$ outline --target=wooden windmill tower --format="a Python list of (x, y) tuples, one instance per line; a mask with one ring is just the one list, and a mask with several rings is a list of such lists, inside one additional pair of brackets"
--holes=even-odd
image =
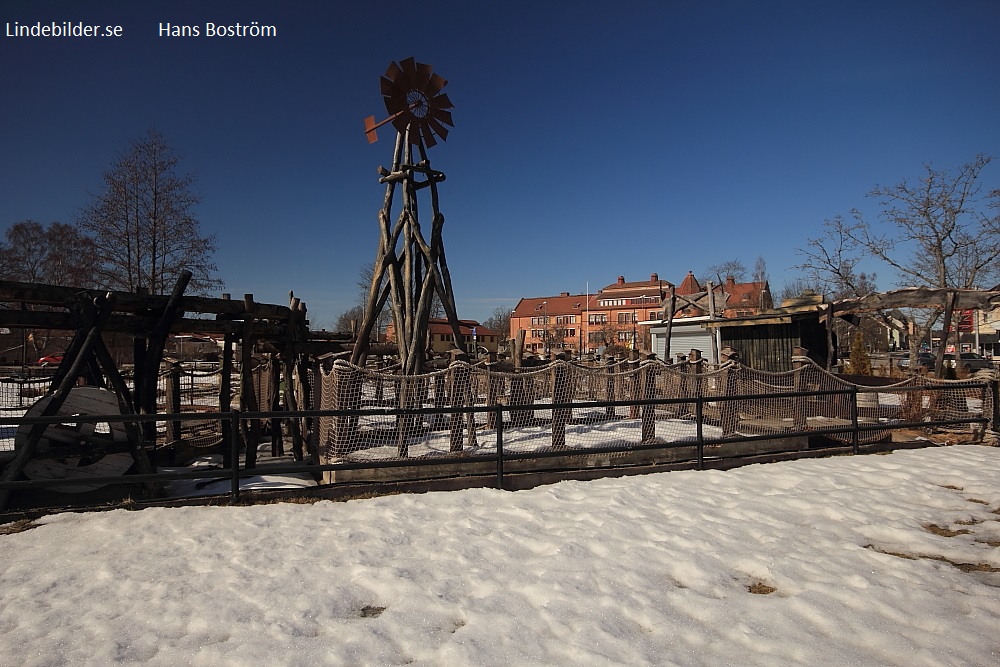
[[(373, 277), (352, 358), (352, 363), (361, 364), (368, 353), (370, 336), (378, 315), (386, 304), (390, 302), (403, 374), (414, 375), (422, 372), (426, 355), (428, 323), (434, 295), (440, 298), (457, 343), (462, 341), (450, 277), (445, 257), (442, 233), (444, 218), (440, 211), (437, 184), (445, 180), (443, 172), (432, 170), (426, 151), (448, 136), (447, 126), (453, 126), (450, 99), (442, 90), (448, 82), (432, 71), (432, 66), (417, 62), (411, 57), (397, 63), (392, 62), (381, 80), (381, 92), (389, 117), (377, 124), (373, 116), (365, 118), (365, 130), (370, 144), (377, 140), (376, 128), (389, 123), (397, 130), (391, 169), (379, 168), (380, 182), (386, 185), (383, 207), (378, 215), (381, 239), (374, 266)], [(418, 195), (422, 190), (429, 194), (432, 220), (430, 239), (425, 237), (418, 219)], [(394, 221), (392, 210), (398, 186), (401, 191), (401, 208)]]

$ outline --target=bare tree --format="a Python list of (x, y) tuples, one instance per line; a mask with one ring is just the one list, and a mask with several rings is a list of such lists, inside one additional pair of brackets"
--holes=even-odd
[(93, 240), (96, 258), (95, 269), (99, 284), (104, 287), (132, 292), (147, 290), (157, 295), (171, 291), (182, 270), (189, 270), (194, 274), (189, 284), (191, 291), (204, 293), (218, 289), (223, 284), (214, 276), (217, 269), (212, 258), (216, 248), (214, 236), (203, 236), (193, 210), (201, 199), (192, 191), (193, 177), (178, 172), (179, 158), (159, 131), (151, 128), (144, 137), (133, 141), (103, 176), (104, 188), (79, 215), (78, 224)]
[(355, 305), (339, 315), (333, 326), (335, 332), (342, 333), (355, 332), (359, 323), (364, 315), (364, 306), (360, 305)]
[[(350, 315), (360, 323), (364, 316), (364, 305), (368, 298), (368, 293), (371, 288), (375, 273), (375, 262), (371, 261), (361, 266), (358, 277), (357, 285), (361, 311), (360, 316)], [(390, 304), (386, 302), (377, 314), (373, 330), (376, 338), (385, 332), (392, 317)], [(388, 280), (388, 276), (383, 274), (382, 281), (383, 287)], [(354, 307), (348, 311), (354, 313)], [(432, 307), (432, 318), (433, 314), (434, 309)]]
[(78, 287), (90, 287), (93, 283), (93, 249), (88, 238), (84, 236), (72, 225), (56, 222), (46, 225), (30, 219), (14, 224), (5, 231), (4, 241), (0, 243), (0, 278), (25, 282), (44, 283)]
[(510, 336), (510, 321), (513, 311), (512, 307), (500, 306), (495, 308), (492, 314), (483, 324), (489, 329), (495, 332), (498, 337), (498, 343), (500, 347), (506, 347)]
[(769, 282), (769, 278), (765, 259), (761, 256), (758, 256), (755, 262), (752, 278), (752, 282)]
[(819, 294), (824, 294), (825, 290), (822, 287), (811, 281), (801, 277), (797, 277), (785, 283), (782, 287), (778, 294), (778, 302), (781, 303), (788, 299), (796, 298), (808, 293)]
[[(995, 189), (982, 196), (981, 174), (984, 168), (992, 161), (991, 157), (980, 154), (971, 162), (964, 165), (955, 174), (925, 165), (926, 174), (915, 183), (905, 180), (893, 186), (876, 186), (869, 195), (877, 198), (883, 208), (880, 216), (881, 228), (876, 228), (855, 211), (856, 241), (872, 255), (893, 268), (905, 284), (924, 285), (941, 289), (974, 289), (994, 286), (1000, 276), (1000, 215), (988, 215), (984, 209), (998, 207), (1000, 191)], [(953, 301), (949, 301), (936, 310), (943, 313), (943, 339), (937, 355), (935, 370), (940, 375), (952, 328)]]
[[(991, 157), (979, 154), (973, 161), (963, 166), (955, 173), (925, 165), (926, 174), (915, 182), (906, 180), (892, 186), (876, 186), (868, 195), (878, 200), (882, 208), (877, 223), (868, 220), (857, 210), (853, 211), (853, 221), (849, 223), (839, 217), (825, 223), (825, 237), (809, 241), (804, 264), (799, 266), (814, 276), (848, 285), (858, 296), (863, 286), (857, 281), (865, 274), (854, 271), (863, 256), (873, 257), (893, 269), (901, 286), (922, 286), (946, 290), (992, 287), (1000, 278), (1000, 216), (986, 212), (1000, 204), (1000, 190), (994, 189), (983, 195), (980, 178)], [(922, 318), (910, 313), (916, 329), (911, 339), (911, 356), (915, 356), (913, 341), (923, 340), (942, 315), (945, 337), (939, 350), (936, 369), (940, 373), (951, 327), (952, 309), (950, 301), (928, 310)]]
[(993, 190), (981, 197), (982, 186), (979, 181), (982, 171), (993, 159), (979, 154), (972, 162), (964, 165), (954, 174), (925, 165), (926, 175), (915, 183), (905, 180), (893, 186), (876, 186), (869, 195), (878, 199), (883, 208), (879, 220), (889, 231), (883, 231), (866, 221), (858, 211), (853, 211), (857, 224), (853, 230), (856, 241), (871, 254), (896, 270), (902, 283), (940, 288), (976, 289), (997, 284), (1000, 274), (1000, 215), (989, 216), (983, 209), (1000, 207), (1000, 190)]
[[(23, 282), (52, 284), (85, 288), (93, 286), (93, 249), (87, 238), (80, 234), (74, 226), (57, 222), (46, 225), (32, 220), (25, 220), (8, 227), (0, 244), (0, 279), (13, 280)], [(22, 347), (32, 346), (32, 359), (49, 346), (52, 331), (32, 328), (24, 331)], [(51, 307), (22, 305), (26, 309), (51, 310)], [(22, 351), (22, 361), (27, 360), (27, 350)]]
[(796, 267), (805, 273), (805, 283), (819, 287), (821, 293), (849, 296), (864, 296), (856, 268), (866, 254), (864, 250), (854, 237), (858, 224), (847, 223), (842, 216), (837, 216), (831, 220), (825, 220), (822, 225), (823, 233), (819, 238), (808, 239), (806, 248), (796, 249), (797, 253), (804, 257), (804, 261)]
[(745, 265), (737, 257), (712, 266), (706, 267), (705, 271), (717, 285), (722, 285), (729, 276), (733, 277), (736, 283), (740, 283), (745, 282), (748, 271)]

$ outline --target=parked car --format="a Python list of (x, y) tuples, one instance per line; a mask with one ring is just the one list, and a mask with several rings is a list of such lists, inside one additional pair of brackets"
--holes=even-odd
[[(990, 360), (976, 353), (968, 352), (964, 352), (959, 354), (958, 367), (963, 368), (968, 372), (991, 368), (992, 364)], [(953, 354), (945, 354), (945, 364), (952, 367), (956, 366), (955, 358)]]
[[(959, 355), (958, 367), (962, 368), (967, 372), (973, 372), (978, 370), (992, 368), (991, 360), (971, 352), (964, 352)], [(927, 352), (919, 352), (917, 358), (917, 371), (922, 372), (927, 372), (934, 369), (936, 362), (936, 354)], [(949, 353), (944, 355), (944, 363), (946, 367), (956, 368), (955, 354)], [(908, 371), (910, 364), (908, 355), (899, 360), (897, 364), (898, 368)]]
[(54, 355), (47, 355), (40, 358), (37, 362), (40, 366), (58, 365), (62, 362), (63, 358), (63, 354), (56, 354)]
[[(920, 352), (917, 356), (917, 372), (926, 372), (933, 369), (935, 365), (936, 359), (934, 354), (926, 352)], [(908, 353), (898, 359), (897, 367), (903, 370), (909, 370), (910, 366), (910, 357)]]

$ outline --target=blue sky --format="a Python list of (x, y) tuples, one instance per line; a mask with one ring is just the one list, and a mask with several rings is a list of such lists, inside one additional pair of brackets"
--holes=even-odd
[[(499, 306), (513, 307), (519, 298), (598, 289), (622, 275), (634, 281), (653, 274), (678, 283), (686, 273), (737, 257), (751, 269), (758, 255), (765, 257), (774, 291), (796, 277), (797, 249), (819, 234), (821, 222), (856, 207), (874, 213), (870, 188), (920, 176), (924, 164), (956, 169), (980, 152), (1000, 157), (1000, 4), (991, 0), (863, 2), (751, 1), (573, 2), (177, 2), (6, 2), (0, 5), (0, 24), (63, 21), (123, 25), (124, 37), (114, 39), (0, 37), (0, 91), (0, 231), (22, 219), (69, 222), (100, 186), (102, 173), (128, 143), (154, 125), (180, 153), (203, 201), (197, 211), (204, 232), (217, 235), (219, 274), (235, 297), (251, 292), (259, 302), (286, 303), (290, 289), (307, 303), (314, 326), (328, 326), (358, 299), (358, 270), (374, 258), (379, 236), (375, 218), (384, 194), (375, 169), (391, 160), (392, 136), (387, 128), (372, 146), (363, 137), (363, 117), (384, 115), (378, 79), (391, 61), (413, 56), (446, 78), (456, 123), (447, 141), (429, 149), (433, 167), (448, 174), (440, 188), (445, 244), (461, 317), (484, 320)], [(251, 23), (276, 25), (277, 38), (170, 38), (157, 36), (158, 24)], [(999, 162), (986, 168), (987, 185), (1000, 186)], [(880, 288), (895, 287), (891, 274), (879, 269)]]

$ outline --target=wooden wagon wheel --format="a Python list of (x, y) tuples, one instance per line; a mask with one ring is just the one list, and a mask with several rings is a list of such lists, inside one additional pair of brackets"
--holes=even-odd
[[(78, 479), (85, 480), (90, 477), (121, 476), (133, 465), (133, 458), (128, 452), (128, 437), (121, 422), (85, 423), (68, 421), (48, 426), (42, 436), (33, 459), (25, 465), (23, 472), (31, 480)], [(103, 415), (112, 416), (121, 414), (117, 398), (113, 392), (95, 387), (74, 387), (55, 416)], [(49, 490), (67, 493), (79, 493), (100, 489), (104, 484), (78, 484), (53, 486)], [(53, 396), (47, 395), (34, 404), (26, 413), (25, 417), (40, 417)], [(15, 435), (15, 449), (22, 448), (33, 425), (22, 423)]]

